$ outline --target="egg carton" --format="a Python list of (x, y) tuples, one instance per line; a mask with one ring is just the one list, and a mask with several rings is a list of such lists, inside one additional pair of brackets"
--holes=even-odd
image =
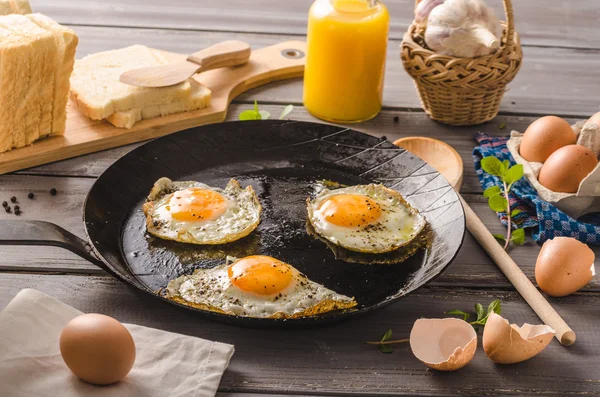
[[(530, 162), (521, 157), (519, 151), (523, 135), (517, 131), (513, 130), (510, 138), (506, 145), (516, 162), (523, 165), (524, 171), (526, 177), (538, 192), (540, 198), (555, 206), (572, 217), (576, 219), (588, 213), (596, 212), (600, 211), (600, 163), (580, 184), (577, 193), (570, 193), (554, 192), (540, 184), (538, 180), (538, 176), (543, 163), (539, 162)], [(598, 156), (600, 155), (600, 127), (595, 124), (581, 121), (571, 126), (577, 137), (577, 144), (587, 147)]]

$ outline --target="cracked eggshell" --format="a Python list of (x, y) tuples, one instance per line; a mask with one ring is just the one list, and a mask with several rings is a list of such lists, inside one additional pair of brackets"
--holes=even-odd
[(518, 363), (529, 359), (535, 356), (545, 349), (554, 336), (555, 332), (552, 328), (546, 325), (533, 325), (525, 323), (521, 328), (515, 324), (511, 324), (501, 316), (495, 313), (491, 313), (487, 321), (483, 333), (483, 348), (486, 355), (493, 361), (500, 364), (509, 364)]
[(418, 319), (414, 324), (410, 336), (410, 344), (413, 354), (426, 365), (434, 369), (444, 371), (453, 371), (461, 368), (471, 361), (475, 353), (477, 346), (477, 335), (473, 327), (465, 321), (454, 318), (446, 318), (442, 319)]
[(549, 295), (557, 297), (565, 296), (574, 293), (589, 283), (595, 274), (595, 270), (594, 266), (595, 256), (594, 252), (585, 244), (573, 238), (567, 237), (555, 237), (554, 239), (546, 241), (542, 247), (537, 259), (535, 269), (535, 275), (536, 281), (541, 290)]

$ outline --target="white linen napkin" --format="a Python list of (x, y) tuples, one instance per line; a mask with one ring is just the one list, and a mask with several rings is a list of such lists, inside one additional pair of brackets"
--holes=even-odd
[(136, 345), (136, 359), (134, 367), (124, 380), (109, 386), (94, 386), (79, 380), (65, 365), (59, 350), (59, 336), (64, 326), (81, 312), (43, 293), (30, 289), (23, 289), (0, 314), (0, 397), (45, 396), (77, 397), (81, 396), (126, 397), (130, 396), (211, 397), (215, 395), (222, 376), (234, 351), (234, 346), (130, 324), (124, 324), (131, 333)]

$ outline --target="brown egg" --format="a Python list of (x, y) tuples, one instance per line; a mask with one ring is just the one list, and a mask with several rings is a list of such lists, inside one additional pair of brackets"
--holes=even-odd
[(533, 325), (525, 323), (523, 326), (519, 327), (515, 324), (511, 324), (501, 316), (495, 313), (491, 313), (484, 328), (482, 342), (483, 348), (486, 355), (493, 361), (500, 364), (511, 364), (521, 362), (529, 359), (535, 356), (545, 349), (554, 336), (555, 332), (552, 328), (546, 325)]
[(539, 287), (549, 295), (558, 297), (568, 295), (577, 291), (589, 283), (595, 274), (594, 262), (595, 258), (594, 252), (585, 244), (573, 238), (567, 237), (555, 237), (554, 239), (546, 241), (542, 247), (537, 259), (535, 269), (535, 277)]
[(136, 353), (135, 345), (132, 337), (128, 330), (119, 322), (111, 317), (99, 314), (85, 314), (75, 318), (68, 323), (63, 330), (60, 337), (60, 350), (66, 364), (75, 375), (86, 382), (99, 385), (106, 385), (114, 383), (124, 378), (130, 371), (134, 364)]
[(592, 172), (599, 162), (596, 156), (590, 149), (580, 145), (569, 145), (561, 148), (553, 153), (542, 166), (538, 179), (541, 184), (547, 188), (555, 192), (576, 193), (582, 180)]
[(600, 112), (598, 112), (588, 119), (587, 123), (592, 123), (597, 125), (600, 126)]
[(566, 145), (575, 144), (576, 140), (575, 134), (571, 126), (564, 119), (554, 116), (546, 116), (536, 120), (528, 127), (523, 136), (519, 151), (521, 156), (526, 160), (532, 162), (544, 162), (553, 152)]

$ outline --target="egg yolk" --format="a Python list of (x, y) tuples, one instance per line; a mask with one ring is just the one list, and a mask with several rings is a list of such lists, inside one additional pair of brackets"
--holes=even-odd
[(184, 190), (178, 191), (174, 193), (169, 202), (167, 209), (171, 214), (173, 218), (184, 221), (212, 220), (223, 214), (226, 210), (227, 202), (226, 198), (214, 191), (200, 188), (190, 188)]
[(293, 278), (291, 268), (291, 266), (274, 258), (267, 256), (256, 255), (243, 258), (232, 264), (228, 269), (228, 277), (233, 284), (242, 290), (262, 295), (270, 295), (275, 294), (283, 290), (291, 283)]
[(319, 210), (325, 218), (327, 222), (340, 226), (349, 227), (359, 227), (368, 225), (374, 222), (380, 217), (382, 212), (381, 208), (378, 203), (366, 196), (355, 194), (339, 194), (331, 197), (321, 204)]

